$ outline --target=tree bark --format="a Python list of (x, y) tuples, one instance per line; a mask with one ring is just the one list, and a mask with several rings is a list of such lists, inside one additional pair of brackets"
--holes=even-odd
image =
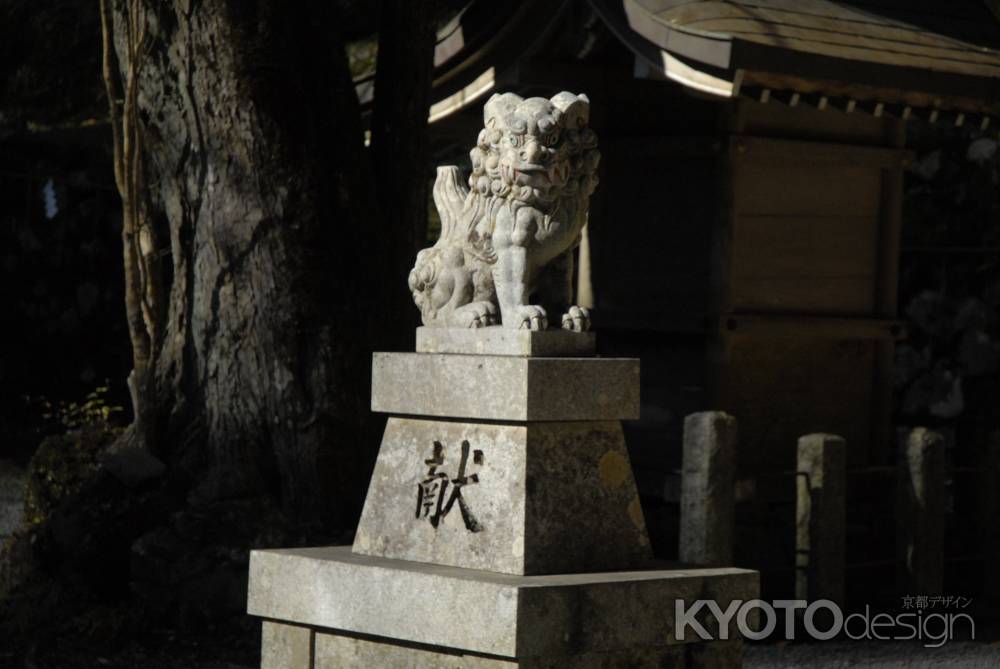
[[(365, 472), (375, 444), (364, 440), (367, 409), (372, 273), (385, 271), (369, 216), (374, 206), (367, 185), (358, 107), (338, 30), (336, 3), (265, 0), (108, 0), (112, 6), (114, 43), (121, 80), (126, 82), (136, 51), (128, 46), (137, 26), (148, 35), (135, 98), (143, 157), (141, 178), (148, 195), (150, 222), (161, 244), (151, 250), (152, 271), (163, 278), (164, 316), (151, 344), (150, 381), (141, 399), (154, 424), (156, 451), (197, 502), (270, 493), (299, 518), (350, 525), (367, 481)], [(138, 7), (138, 23), (129, 20), (129, 1)]]

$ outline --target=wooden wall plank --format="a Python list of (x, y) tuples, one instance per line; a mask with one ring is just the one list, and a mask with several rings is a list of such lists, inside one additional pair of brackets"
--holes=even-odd
[(822, 216), (861, 217), (877, 217), (880, 210), (881, 185), (878, 171), (870, 168), (843, 168), (823, 170), (805, 169), (800, 166), (758, 166), (749, 161), (740, 161), (736, 174), (736, 216), (760, 215), (817, 217)]
[(739, 279), (734, 294), (734, 309), (744, 310), (775, 313), (846, 314), (867, 314), (872, 311), (872, 276), (838, 277), (803, 277), (793, 278), (772, 277), (756, 278), (752, 277)]
[(739, 241), (733, 261), (735, 282), (743, 278), (783, 277), (788, 278), (833, 278), (847, 276), (867, 276), (874, 282), (878, 267), (879, 256), (876, 246), (879, 235), (879, 219), (874, 216), (764, 216), (744, 215), (739, 217), (736, 231)]
[(747, 136), (733, 137), (739, 158), (744, 161), (751, 161), (755, 167), (763, 165), (792, 166), (792, 165), (819, 168), (852, 166), (874, 168), (899, 169), (914, 159), (914, 153), (897, 148), (866, 146), (859, 146), (852, 144), (793, 140)]

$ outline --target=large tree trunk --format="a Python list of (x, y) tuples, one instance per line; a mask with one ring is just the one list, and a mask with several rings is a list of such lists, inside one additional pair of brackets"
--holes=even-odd
[(272, 493), (297, 517), (348, 523), (357, 510), (344, 500), (359, 500), (373, 444), (364, 441), (372, 307), (366, 302), (374, 273), (385, 270), (373, 238), (359, 115), (332, 2), (283, 2), (279, 0), (110, 0), (115, 51), (126, 106), (129, 73), (138, 71), (135, 101), (141, 157), (139, 177), (155, 248), (143, 250), (146, 273), (163, 283), (163, 321), (152, 328), (148, 383), (141, 384), (138, 400), (154, 449), (199, 501)]
[(378, 54), (371, 131), (375, 170), (375, 182), (381, 227), (393, 233), (387, 240), (387, 262), (382, 300), (396, 317), (395, 326), (380, 339), (380, 345), (394, 349), (413, 345), (413, 329), (419, 322), (419, 314), (406, 287), (408, 274), (413, 265), (417, 251), (426, 245), (428, 192), (431, 176), (428, 163), (428, 115), (430, 96), (438, 0), (380, 0)]

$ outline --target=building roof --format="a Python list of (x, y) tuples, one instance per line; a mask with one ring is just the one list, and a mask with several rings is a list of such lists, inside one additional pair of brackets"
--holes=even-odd
[[(776, 97), (792, 104), (811, 102), (821, 108), (835, 104), (848, 111), (865, 110), (875, 114), (917, 115), (988, 124), (991, 115), (1000, 115), (1000, 0), (647, 0), (587, 0), (613, 35), (632, 51), (651, 77), (672, 79), (692, 89), (722, 97), (751, 96), (765, 101)], [(498, 5), (487, 0), (473, 0), (440, 35), (436, 51), (435, 102), (430, 118), (437, 120), (473, 102), (496, 86), (500, 71), (523, 59), (553, 32), (553, 23), (570, 0), (525, 0)]]
[(728, 95), (747, 85), (850, 97), (893, 104), (977, 112), (995, 111), (1000, 92), (1000, 21), (982, 0), (869, 0), (842, 2), (823, 0), (623, 0), (628, 28), (661, 52), (661, 66), (670, 78), (709, 77), (715, 93)]

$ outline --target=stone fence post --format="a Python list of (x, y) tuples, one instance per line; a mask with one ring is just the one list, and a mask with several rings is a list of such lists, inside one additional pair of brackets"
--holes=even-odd
[(796, 597), (800, 599), (828, 599), (839, 604), (844, 603), (846, 476), (845, 440), (841, 437), (829, 434), (809, 434), (798, 439), (796, 479)]
[(904, 567), (904, 583), (907, 595), (933, 595), (942, 593), (943, 581), (945, 506), (945, 442), (941, 434), (919, 426), (911, 431), (902, 446), (897, 468), (897, 517), (898, 521), (897, 550)]
[(990, 435), (980, 453), (978, 465), (980, 472), (978, 503), (980, 528), (983, 550), (986, 560), (986, 567), (984, 571), (984, 582), (982, 590), (993, 606), (1000, 604), (1000, 576), (994, 566), (1000, 563), (1000, 529), (996, 520), (1000, 515), (1000, 430)]
[(682, 478), (681, 487), (679, 557), (681, 561), (707, 565), (730, 565), (733, 559), (734, 501), (737, 431), (737, 420), (724, 412), (710, 411), (688, 415), (684, 421)]

